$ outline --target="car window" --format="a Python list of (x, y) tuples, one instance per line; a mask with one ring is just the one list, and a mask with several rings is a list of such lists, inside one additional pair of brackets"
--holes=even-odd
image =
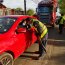
[(17, 28), (26, 28), (27, 30), (31, 30), (30, 29), (33, 25), (33, 21), (32, 17), (31, 20), (32, 22), (28, 21), (25, 20), (27, 19), (22, 20), (19, 24)]
[(26, 26), (26, 21), (24, 20), (22, 20), (19, 24), (17, 28), (25, 28)]
[(30, 30), (30, 29), (33, 25), (32, 24), (33, 22), (31, 17), (29, 20), (26, 20), (27, 29)]
[(3, 33), (9, 30), (10, 28), (16, 20), (18, 18), (10, 17), (1, 17), (0, 20), (0, 33)]

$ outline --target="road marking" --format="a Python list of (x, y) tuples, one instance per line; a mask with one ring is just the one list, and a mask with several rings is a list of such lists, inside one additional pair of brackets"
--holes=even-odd
[(61, 42), (65, 42), (65, 40), (60, 40), (52, 39), (48, 39), (48, 41), (52, 41)]

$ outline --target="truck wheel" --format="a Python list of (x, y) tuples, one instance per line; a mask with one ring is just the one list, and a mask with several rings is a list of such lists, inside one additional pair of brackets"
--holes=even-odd
[(0, 65), (13, 65), (13, 56), (11, 54), (7, 53), (2, 53), (4, 54), (0, 55)]

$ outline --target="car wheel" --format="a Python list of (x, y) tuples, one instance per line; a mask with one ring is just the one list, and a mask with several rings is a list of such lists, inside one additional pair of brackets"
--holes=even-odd
[(0, 55), (0, 65), (13, 65), (13, 56), (11, 54), (7, 53), (2, 53), (4, 54)]

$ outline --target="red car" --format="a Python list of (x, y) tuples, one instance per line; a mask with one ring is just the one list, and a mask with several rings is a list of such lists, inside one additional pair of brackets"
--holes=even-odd
[(6, 16), (0, 17), (0, 65), (12, 65), (14, 59), (20, 56), (30, 45), (35, 43), (37, 40), (37, 36), (36, 38), (35, 32), (33, 28), (30, 28), (29, 30), (25, 27), (22, 25), (24, 20), (28, 17), (32, 18), (33, 20), (34, 18), (30, 16), (26, 16), (20, 15), (21, 16), (17, 15), (9, 15), (11, 16)]

